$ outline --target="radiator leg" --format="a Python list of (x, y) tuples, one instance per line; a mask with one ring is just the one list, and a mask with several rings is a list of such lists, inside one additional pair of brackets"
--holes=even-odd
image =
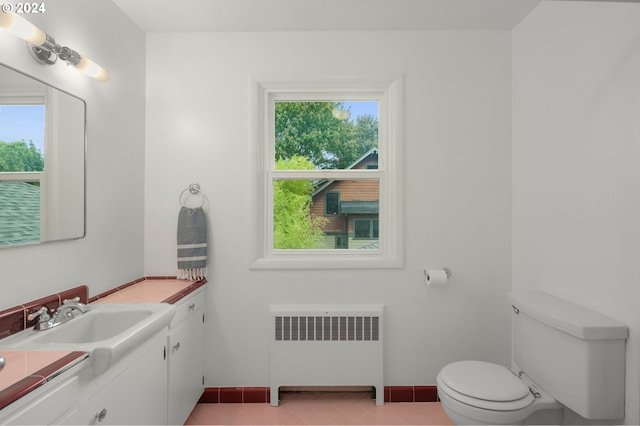
[(279, 386), (273, 386), (273, 384), (270, 388), (270, 405), (276, 407), (278, 406), (279, 402)]
[(376, 397), (376, 406), (380, 406), (384, 405), (384, 386), (380, 383), (375, 387)]

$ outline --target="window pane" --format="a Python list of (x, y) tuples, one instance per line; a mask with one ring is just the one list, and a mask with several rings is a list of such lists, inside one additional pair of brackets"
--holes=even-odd
[[(16, 105), (0, 104), (0, 206), (2, 206), (2, 217), (0, 217), (0, 245), (22, 244), (40, 242), (40, 221), (41, 189), (40, 182), (44, 168), (45, 112), (45, 105)], [(29, 177), (25, 178), (25, 174), (17, 175), (25, 171)]]
[(36, 242), (40, 242), (40, 187), (37, 183), (23, 182), (4, 182), (0, 181), (0, 205), (2, 205), (2, 216), (0, 222), (0, 245), (23, 244)]
[[(273, 249), (378, 249), (379, 179), (341, 180), (294, 180), (275, 180), (273, 184), (274, 201), (273, 222)], [(338, 214), (327, 214), (326, 201), (337, 202)]]
[(354, 220), (354, 234), (355, 238), (370, 238), (371, 234), (371, 224), (369, 220)]
[(340, 213), (339, 206), (339, 192), (325, 192), (325, 215), (335, 215)]
[[(304, 158), (312, 165), (312, 169), (334, 169), (371, 168), (373, 164), (377, 164), (378, 132), (378, 101), (356, 102), (337, 101), (333, 102), (319, 101), (314, 102), (300, 101), (276, 101), (275, 106), (275, 161), (289, 160), (298, 157)], [(279, 170), (298, 170), (291, 165), (275, 165)], [(369, 158), (367, 163), (362, 163), (362, 158), (375, 151), (376, 158)]]
[(44, 105), (0, 105), (0, 172), (19, 172), (44, 171), (45, 113)]

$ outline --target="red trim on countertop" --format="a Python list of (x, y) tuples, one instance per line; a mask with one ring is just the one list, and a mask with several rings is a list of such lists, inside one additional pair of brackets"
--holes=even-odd
[(28, 376), (0, 391), (0, 409), (2, 409), (38, 387), (46, 383), (46, 379), (41, 376)]
[(4, 408), (30, 392), (46, 383), (49, 377), (80, 358), (85, 358), (88, 356), (86, 352), (78, 351), (74, 351), (53, 362), (49, 365), (41, 369), (36, 372), (25, 377), (4, 389), (0, 390), (0, 410)]
[(186, 287), (178, 293), (162, 301), (164, 303), (174, 304), (189, 294), (193, 292), (207, 283), (207, 279), (201, 279)]

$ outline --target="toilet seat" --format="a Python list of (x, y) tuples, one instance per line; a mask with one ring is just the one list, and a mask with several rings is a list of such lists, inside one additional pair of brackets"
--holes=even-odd
[(449, 364), (443, 368), (437, 378), (439, 388), (449, 396), (462, 403), (478, 408), (495, 411), (511, 411), (524, 409), (534, 402), (535, 398), (527, 385), (504, 366), (480, 361), (462, 361)]

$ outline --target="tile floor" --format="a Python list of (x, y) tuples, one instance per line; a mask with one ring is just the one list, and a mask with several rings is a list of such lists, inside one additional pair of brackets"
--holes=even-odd
[(453, 425), (438, 402), (386, 403), (382, 406), (376, 406), (369, 392), (312, 392), (290, 393), (280, 394), (280, 403), (278, 407), (273, 407), (267, 403), (197, 404), (185, 425), (351, 425)]

